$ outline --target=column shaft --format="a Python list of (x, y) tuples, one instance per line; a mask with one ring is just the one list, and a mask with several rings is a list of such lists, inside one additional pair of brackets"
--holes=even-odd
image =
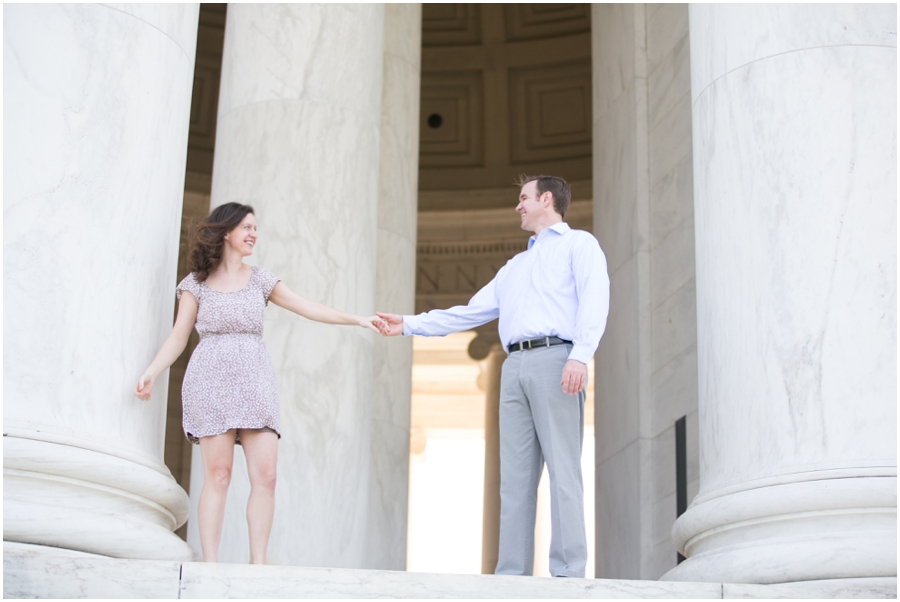
[(134, 398), (132, 388), (171, 328), (199, 4), (183, 5), (131, 5), (115, 8), (99, 5), (11, 5), (4, 7), (4, 280), (5, 284), (4, 341), (4, 540), (128, 558), (191, 559), (194, 553), (172, 531), (187, 520), (188, 500), (163, 463), (167, 376), (159, 377), (149, 403)]
[(675, 523), (673, 537), (689, 559), (666, 576), (676, 580), (769, 583), (828, 579), (896, 576), (896, 5), (690, 5), (690, 18), (695, 196), (700, 427), (700, 491), (686, 514)]
[[(212, 207), (235, 200), (256, 207), (260, 234), (255, 260), (281, 277), (286, 285), (306, 298), (364, 316), (374, 312), (383, 62), (384, 9), (382, 5), (231, 5), (227, 14), (211, 199)], [(276, 512), (269, 553), (272, 563), (357, 568), (366, 565), (370, 437), (373, 373), (373, 333), (354, 326), (331, 326), (307, 321), (276, 307), (268, 308), (264, 336), (277, 376), (283, 438), (279, 442)], [(236, 454), (232, 489), (228, 502), (219, 559), (230, 562), (246, 560), (248, 548), (244, 510), (249, 489), (242, 454)], [(193, 502), (199, 494), (202, 474), (195, 459), (191, 487)], [(189, 541), (198, 536), (195, 528), (189, 525)]]
[[(379, 311), (403, 314), (414, 314), (416, 245), (421, 37), (421, 4), (385, 4), (384, 71), (381, 125), (375, 306)], [(376, 337), (373, 348), (374, 382), (371, 427), (367, 568), (406, 570), (412, 346), (412, 337), (389, 339)]]

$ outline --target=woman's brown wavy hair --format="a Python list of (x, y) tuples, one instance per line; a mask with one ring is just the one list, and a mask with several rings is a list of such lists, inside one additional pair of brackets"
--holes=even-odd
[(190, 256), (190, 271), (194, 273), (197, 281), (202, 283), (216, 269), (221, 261), (224, 245), (224, 238), (226, 234), (238, 226), (248, 214), (255, 213), (251, 206), (232, 202), (221, 205), (214, 210), (206, 218), (197, 224), (193, 230), (192, 250)]

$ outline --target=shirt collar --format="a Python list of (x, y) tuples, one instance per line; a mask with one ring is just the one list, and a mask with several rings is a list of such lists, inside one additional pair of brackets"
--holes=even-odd
[[(552, 231), (560, 235), (563, 235), (569, 231), (570, 227), (564, 222), (559, 222), (555, 224), (542, 230), (540, 234), (541, 238), (546, 231)], [(526, 248), (530, 249), (537, 241), (538, 237), (533, 235), (529, 238), (528, 247)]]

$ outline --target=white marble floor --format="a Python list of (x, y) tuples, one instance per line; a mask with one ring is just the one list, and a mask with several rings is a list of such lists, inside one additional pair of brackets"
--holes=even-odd
[(557, 579), (534, 577), (428, 574), (394, 571), (237, 565), (113, 559), (94, 556), (51, 555), (18, 546), (4, 544), (3, 598), (420, 598), (529, 598), (698, 598), (710, 599), (733, 598), (897, 598), (896, 579), (874, 580), (866, 583), (848, 582), (767, 585), (667, 582), (594, 579)]

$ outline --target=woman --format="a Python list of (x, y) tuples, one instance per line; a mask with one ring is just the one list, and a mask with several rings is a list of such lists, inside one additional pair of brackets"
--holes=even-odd
[(264, 564), (273, 519), (279, 415), (274, 372), (262, 339), (264, 310), (269, 301), (306, 318), (323, 323), (357, 325), (377, 332), (382, 321), (375, 316), (367, 318), (348, 314), (298, 296), (268, 270), (243, 264), (243, 258), (250, 256), (257, 241), (257, 230), (253, 207), (230, 202), (213, 210), (197, 227), (190, 262), (192, 271), (176, 288), (179, 305), (174, 328), (135, 387), (135, 396), (149, 400), (155, 379), (173, 363), (185, 349), (192, 328), (196, 327), (201, 341), (192, 354), (184, 379), (182, 392), (184, 432), (193, 444), (199, 442), (204, 472), (204, 484), (199, 498), (198, 521), (203, 560), (216, 563), (227, 490), (230, 480), (235, 443), (243, 445), (251, 488), (247, 508), (251, 564)]

